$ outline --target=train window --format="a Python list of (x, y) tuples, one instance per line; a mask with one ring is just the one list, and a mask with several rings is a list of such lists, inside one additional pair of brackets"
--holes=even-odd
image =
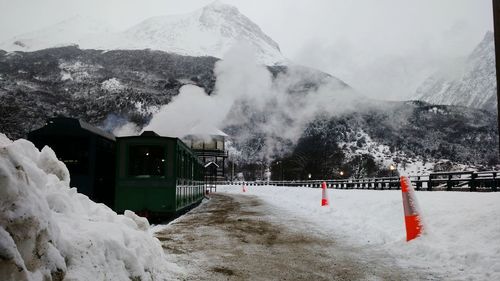
[(182, 170), (181, 167), (181, 156), (179, 150), (177, 150), (177, 177), (179, 177), (180, 179)]
[(165, 148), (161, 146), (155, 145), (137, 145), (129, 147), (129, 175), (138, 177), (165, 176), (166, 157), (165, 152)]
[(183, 174), (183, 178), (188, 178), (187, 173), (188, 175), (188, 168), (187, 170), (188, 164), (188, 158), (186, 152), (183, 152), (184, 161), (183, 164), (184, 164), (183, 167), (184, 171)]
[(185, 170), (185, 160), (184, 153), (182, 150), (181, 155), (181, 178), (185, 178), (185, 174), (184, 176)]

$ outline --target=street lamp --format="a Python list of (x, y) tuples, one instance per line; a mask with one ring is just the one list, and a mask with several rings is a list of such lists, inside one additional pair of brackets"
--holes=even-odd
[(391, 176), (394, 177), (394, 175), (396, 168), (392, 163), (389, 168), (391, 172)]
[(339, 171), (341, 172), (339, 173), (342, 178), (344, 176), (344, 172), (343, 171)]

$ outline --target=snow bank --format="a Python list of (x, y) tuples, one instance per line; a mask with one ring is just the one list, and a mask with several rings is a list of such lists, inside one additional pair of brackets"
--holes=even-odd
[[(341, 241), (373, 250), (382, 250), (394, 256), (402, 266), (417, 268), (426, 271), (435, 272), (449, 280), (500, 280), (500, 201), (500, 193), (440, 192), (415, 192), (421, 209), (424, 223), (424, 235), (410, 242), (406, 240), (401, 191), (346, 190), (328, 189), (330, 207), (320, 207), (322, 189), (293, 187), (257, 187), (249, 186), (245, 194), (256, 195), (272, 206), (283, 210), (292, 216), (296, 216), (317, 226), (314, 231), (334, 236)], [(241, 193), (241, 186), (219, 186), (217, 191)]]
[(57, 159), (53, 151), (46, 146), (41, 152), (35, 148), (33, 144), (25, 140), (10, 141), (5, 135), (0, 134), (0, 280), (168, 280), (168, 274), (177, 270), (176, 266), (167, 262), (160, 243), (149, 231), (149, 222), (128, 211), (125, 215), (118, 215), (103, 204), (96, 204), (84, 195), (77, 193), (75, 188), (69, 188), (69, 173), (64, 164)]

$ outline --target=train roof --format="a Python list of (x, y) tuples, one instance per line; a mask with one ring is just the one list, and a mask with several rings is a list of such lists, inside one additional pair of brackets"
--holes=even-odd
[(150, 137), (167, 139), (174, 140), (180, 140), (179, 138), (175, 137), (162, 136), (153, 131), (144, 131), (139, 135), (125, 136), (121, 137), (117, 137), (117, 139), (126, 139), (139, 138)]
[[(170, 137), (158, 135), (156, 132), (152, 131), (144, 131), (140, 135), (130, 136), (118, 137), (115, 139), (120, 140), (136, 139), (147, 138), (159, 138), (176, 142), (191, 154), (194, 156), (197, 156), (196, 153), (179, 138), (177, 137)], [(202, 163), (198, 156), (196, 159), (198, 159), (198, 162)]]
[(115, 141), (115, 137), (114, 135), (96, 127), (88, 123), (78, 119), (66, 117), (56, 117), (52, 118), (49, 118), (45, 126), (30, 132), (29, 134), (60, 134), (62, 135), (71, 134), (68, 132), (82, 130), (87, 132), (91, 134), (97, 135), (106, 139), (113, 141)]

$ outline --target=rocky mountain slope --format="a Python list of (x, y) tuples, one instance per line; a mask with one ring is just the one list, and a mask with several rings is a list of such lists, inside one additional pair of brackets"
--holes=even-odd
[(444, 69), (426, 79), (422, 85), (417, 89), (416, 98), (433, 104), (457, 105), (490, 110), (496, 110), (497, 106), (496, 87), (495, 52), (494, 45), (494, 36), (492, 32), (487, 32), (484, 38), (463, 63), (459, 62), (447, 69)]
[(263, 32), (260, 27), (238, 11), (236, 7), (216, 1), (209, 5), (188, 14), (164, 16), (147, 19), (142, 22), (123, 31), (113, 32), (105, 24), (93, 19), (78, 17), (72, 18), (38, 31), (20, 35), (0, 44), (0, 49), (11, 51), (32, 51), (46, 48), (73, 45), (77, 45), (83, 49), (118, 50), (133, 50), (150, 49), (190, 56), (210, 56), (222, 58), (231, 46), (241, 43), (250, 45), (255, 51), (260, 62), (268, 65), (283, 64), (287, 61), (280, 52), (279, 45)]
[[(374, 170), (366, 173), (384, 173), (384, 167), (394, 162), (424, 166), (444, 158), (464, 165), (481, 166), (496, 163), (498, 142), (495, 116), (489, 112), (453, 106), (435, 106), (425, 103), (393, 103), (370, 101), (361, 102), (355, 98), (352, 108), (332, 116), (332, 112), (340, 109), (329, 103), (326, 108), (333, 107), (328, 114), (316, 113), (309, 123), (300, 125), (289, 124), (301, 119), (293, 116), (299, 111), (293, 110), (285, 117), (270, 104), (260, 109), (245, 107), (245, 103), (238, 103), (227, 118), (244, 118), (246, 122), (238, 123), (226, 122), (225, 132), (232, 136), (233, 146), (240, 154), (239, 162), (243, 165), (254, 163), (268, 163), (276, 159), (301, 156), (302, 165), (311, 165), (310, 171), (325, 172), (319, 165), (326, 165), (331, 173), (334, 169), (347, 169), (355, 161), (364, 167), (374, 164)], [(212, 93), (215, 83), (214, 66), (218, 59), (211, 57), (190, 57), (149, 50), (128, 50), (116, 51), (82, 50), (75, 47), (64, 47), (31, 52), (0, 53), (0, 131), (12, 138), (25, 137), (27, 132), (42, 125), (49, 116), (62, 115), (80, 118), (105, 129), (111, 130), (130, 121), (143, 127), (161, 106), (170, 102), (177, 94), (182, 85), (193, 84), (203, 88), (208, 94)], [(296, 109), (303, 107), (308, 99), (305, 95), (334, 80), (340, 88), (350, 88), (338, 79), (323, 73), (308, 70), (301, 72), (298, 80), (287, 83), (287, 91), (291, 101), (297, 100)], [(282, 76), (291, 75), (288, 67), (268, 67), (275, 80)], [(297, 130), (297, 139), (293, 141), (283, 135), (289, 128)], [(324, 162), (316, 161), (319, 156), (331, 159)]]
[[(401, 172), (409, 174), (424, 174), (430, 171), (454, 170), (492, 166), (498, 162), (498, 140), (496, 116), (484, 111), (455, 106), (437, 106), (421, 102), (369, 102), (359, 106), (359, 110), (332, 118), (320, 116), (309, 125), (294, 151), (289, 157), (293, 159), (298, 155), (311, 155), (306, 163), (322, 173), (331, 173), (332, 177), (339, 177), (333, 173), (342, 170), (347, 174), (355, 176), (390, 176), (388, 169), (392, 163)], [(316, 153), (324, 161), (313, 161), (315, 154), (305, 153), (313, 141)]]
[(119, 51), (111, 51), (81, 50), (75, 47), (64, 47), (25, 53), (19, 52), (10, 53), (0, 52), (0, 105), (1, 119), (0, 130), (12, 138), (24, 137), (26, 132), (43, 124), (46, 118), (55, 115), (73, 116), (104, 127), (112, 127), (125, 120), (132, 120), (139, 124), (147, 122), (152, 110), (169, 102), (183, 84), (194, 84), (204, 88), (210, 93), (214, 84), (213, 67), (217, 59), (212, 57), (190, 57), (149, 50)]
[[(290, 150), (276, 158), (272, 163), (274, 179), (279, 180), (283, 164), (284, 179), (307, 179), (309, 174), (316, 179), (327, 177), (338, 178), (341, 170), (347, 176), (361, 177), (392, 176), (389, 165), (395, 165), (399, 172), (413, 175), (439, 171), (470, 169), (489, 169), (498, 163), (498, 138), (496, 116), (485, 111), (456, 106), (434, 105), (423, 102), (392, 102), (366, 101), (358, 104), (357, 109), (334, 116), (319, 114), (305, 126), (303, 133), (294, 145), (290, 145)], [(253, 140), (235, 144), (248, 153), (243, 158), (249, 158), (264, 147), (265, 135), (256, 133)], [(262, 127), (252, 123), (246, 128), (240, 128), (231, 133), (238, 135), (251, 128)], [(259, 163), (257, 158), (252, 163)], [(259, 171), (259, 166), (253, 168)], [(289, 145), (285, 141), (282, 145)]]
[[(173, 97), (177, 95), (181, 86), (191, 84), (202, 88), (210, 95), (213, 90), (215, 82), (214, 67), (218, 59), (213, 57), (191, 57), (150, 50), (116, 50), (112, 51), (90, 50), (82, 50), (76, 47), (60, 47), (31, 52), (10, 52), (0, 51), (0, 130), (12, 138), (24, 137), (28, 131), (44, 124), (46, 118), (55, 115), (71, 116), (84, 119), (93, 124), (109, 129), (113, 128), (128, 121), (132, 121), (140, 126), (146, 124), (159, 107), (169, 103)], [(318, 71), (304, 68), (296, 80), (290, 82), (291, 92), (301, 94), (322, 84), (334, 82), (342, 88), (348, 86), (336, 78)], [(288, 66), (272, 66), (267, 69), (275, 76), (288, 71)], [(301, 67), (296, 66), (295, 73)]]

